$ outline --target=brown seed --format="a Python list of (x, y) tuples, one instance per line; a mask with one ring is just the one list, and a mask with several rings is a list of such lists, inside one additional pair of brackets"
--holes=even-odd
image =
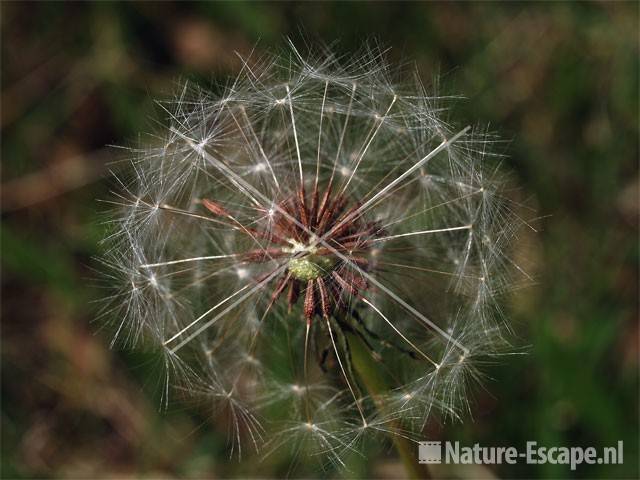
[(357, 211), (360, 207), (360, 203), (357, 203), (344, 214), (335, 222), (336, 225), (340, 225), (336, 230), (331, 233), (334, 238), (339, 238), (346, 230), (350, 228), (357, 219)]
[(316, 216), (319, 197), (318, 186), (317, 181), (314, 185), (314, 188), (312, 194), (311, 206), (309, 215), (311, 226), (314, 230), (317, 225), (317, 220)]
[(329, 202), (329, 196), (331, 192), (332, 188), (332, 186), (331, 181), (325, 190), (316, 217), (316, 222), (315, 220), (316, 225), (319, 224), (320, 220), (322, 217)]
[(231, 216), (229, 212), (223, 207), (219, 203), (212, 201), (208, 199), (202, 199), (201, 204), (206, 208), (212, 213), (217, 216), (227, 217)]
[(339, 275), (336, 271), (332, 271), (332, 276), (341, 287), (352, 295), (354, 296), (358, 296), (358, 292), (355, 287), (346, 280)]
[(330, 307), (329, 298), (324, 280), (324, 279), (320, 277), (317, 280), (318, 287), (320, 294), (321, 309), (323, 317), (326, 319), (331, 315)]
[(273, 292), (269, 303), (267, 309), (270, 309), (271, 307), (280, 296), (291, 280), (291, 273), (289, 272), (279, 280)]
[(304, 303), (304, 315), (307, 320), (311, 321), (314, 315), (315, 311), (315, 305), (314, 284), (314, 280), (310, 280), (307, 282), (307, 286)]
[(307, 212), (304, 186), (302, 185), (298, 191), (297, 200), (297, 204), (301, 223), (308, 229), (310, 226), (309, 221), (309, 217)]

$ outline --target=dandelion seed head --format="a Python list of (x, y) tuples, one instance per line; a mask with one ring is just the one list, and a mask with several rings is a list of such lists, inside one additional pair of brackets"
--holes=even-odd
[[(319, 454), (340, 467), (342, 455), (352, 452), (369, 435), (394, 434), (413, 439), (433, 414), (456, 418), (470, 408), (468, 388), (482, 379), (481, 366), (505, 346), (508, 329), (499, 298), (528, 273), (511, 255), (522, 221), (503, 190), (496, 136), (482, 127), (455, 128), (447, 115), (447, 98), (428, 91), (420, 81), (404, 82), (379, 49), (369, 47), (351, 60), (323, 51), (303, 54), (293, 44), (286, 55), (245, 58), (241, 72), (221, 91), (215, 93), (187, 84), (171, 100), (157, 103), (167, 124), (150, 142), (132, 150), (129, 172), (115, 179), (113, 216), (108, 219), (103, 266), (107, 296), (99, 318), (114, 328), (114, 341), (130, 347), (155, 344), (165, 376), (164, 403), (173, 391), (228, 414), (233, 451), (240, 456), (243, 442), (268, 453), (297, 442), (298, 451)], [(369, 361), (383, 372), (392, 371), (388, 392), (368, 392), (351, 347), (360, 341)], [(260, 419), (276, 411), (284, 416), (272, 420), (283, 427), (266, 441)]]

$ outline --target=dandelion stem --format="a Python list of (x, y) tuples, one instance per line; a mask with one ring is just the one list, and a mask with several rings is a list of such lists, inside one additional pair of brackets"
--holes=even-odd
[[(350, 348), (352, 363), (361, 383), (371, 396), (379, 410), (382, 406), (381, 395), (389, 390), (384, 378), (380, 373), (380, 367), (376, 365), (367, 348), (364, 344), (361, 338), (354, 334), (346, 332)], [(431, 476), (427, 466), (418, 462), (418, 454), (414, 444), (407, 438), (401, 435), (390, 435), (393, 444), (402, 462), (407, 474), (407, 478), (414, 479), (429, 479)]]
[(360, 398), (356, 395), (355, 391), (350, 382), (346, 371), (343, 365), (339, 351), (337, 346), (329, 319), (330, 318), (326, 318), (326, 322), (335, 354), (343, 376), (346, 383), (354, 399), (355, 405), (357, 408), (362, 420), (364, 425), (367, 423), (364, 414), (360, 405)]

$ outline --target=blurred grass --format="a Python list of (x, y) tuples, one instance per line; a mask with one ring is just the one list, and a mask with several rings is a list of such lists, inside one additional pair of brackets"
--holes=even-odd
[[(506, 149), (521, 197), (535, 203), (542, 218), (531, 244), (522, 245), (522, 254), (535, 264), (537, 285), (512, 295), (508, 309), (525, 355), (510, 356), (488, 370), (487, 390), (476, 390), (472, 419), (461, 425), (430, 425), (430, 439), (458, 439), (464, 444), (523, 446), (528, 439), (547, 445), (609, 446), (625, 440), (625, 465), (580, 467), (574, 474), (561, 465), (523, 465), (491, 467), (495, 475), (507, 478), (638, 478), (638, 468), (638, 152), (638, 4), (632, 2), (545, 3), (120, 3), (2, 3), (2, 13), (2, 453), (2, 477), (187, 477), (280, 476), (287, 473), (288, 459), (280, 456), (259, 463), (255, 456), (242, 463), (228, 460), (224, 417), (212, 417), (190, 405), (177, 405), (166, 414), (159, 413), (159, 400), (140, 385), (151, 384), (152, 362), (143, 355), (109, 351), (109, 339), (91, 321), (95, 311), (90, 301), (100, 295), (89, 280), (102, 229), (99, 199), (109, 197), (106, 161), (121, 154), (104, 145), (134, 143), (138, 134), (154, 130), (152, 99), (169, 95), (179, 78), (191, 78), (206, 85), (234, 73), (240, 64), (233, 53), (281, 46), (284, 34), (329, 42), (339, 38), (338, 50), (349, 52), (371, 36), (392, 47), (391, 58), (414, 60), (426, 80), (440, 73), (443, 91), (466, 94), (468, 100), (455, 105), (455, 119), (489, 123), (511, 141)], [(371, 446), (369, 461), (354, 458), (352, 475), (391, 478), (403, 475), (397, 461), (379, 446)], [(438, 473), (471, 477), (490, 474), (489, 470), (452, 470)], [(297, 474), (318, 472), (316, 463), (303, 464)]]

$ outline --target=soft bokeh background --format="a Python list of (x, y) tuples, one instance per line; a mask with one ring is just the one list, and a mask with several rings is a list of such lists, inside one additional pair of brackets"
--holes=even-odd
[[(287, 472), (287, 458), (248, 456), (242, 463), (228, 460), (225, 420), (180, 403), (164, 414), (151, 392), (148, 358), (108, 349), (108, 336), (91, 323), (97, 292), (91, 281), (102, 230), (98, 198), (109, 198), (108, 163), (121, 154), (106, 144), (133, 144), (139, 131), (153, 132), (153, 99), (170, 96), (179, 78), (189, 78), (206, 85), (236, 72), (240, 64), (234, 53), (282, 46), (284, 35), (328, 42), (339, 39), (338, 50), (348, 52), (372, 36), (391, 47), (390, 58), (415, 60), (426, 80), (440, 72), (442, 89), (469, 97), (455, 108), (460, 122), (488, 122), (508, 139), (509, 165), (521, 187), (520, 194), (542, 215), (535, 240), (519, 253), (535, 263), (537, 285), (515, 293), (507, 302), (519, 345), (528, 355), (505, 357), (503, 364), (489, 367), (487, 387), (474, 392), (474, 417), (461, 425), (430, 425), (429, 438), (458, 440), (464, 445), (523, 445), (529, 439), (545, 445), (606, 446), (625, 441), (624, 466), (582, 466), (574, 473), (564, 466), (527, 465), (436, 469), (442, 475), (472, 478), (479, 476), (561, 478), (636, 478), (638, 474), (638, 3), (371, 3), (227, 3), (2, 3), (2, 477), (188, 477), (281, 476)], [(393, 453), (381, 448), (353, 461), (350, 476), (401, 478), (402, 470)], [(319, 470), (315, 461), (305, 459), (293, 475), (340, 476)]]

